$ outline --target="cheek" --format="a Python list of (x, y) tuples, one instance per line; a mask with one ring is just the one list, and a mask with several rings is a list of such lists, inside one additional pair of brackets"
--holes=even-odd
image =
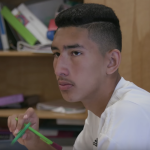
[(100, 79), (103, 78), (104, 73), (103, 68), (103, 66), (102, 65), (97, 63), (97, 61), (95, 62), (87, 62), (81, 63), (78, 67), (74, 67), (74, 76), (75, 80), (79, 86), (80, 85), (82, 87), (87, 85), (88, 86), (97, 84), (97, 81), (98, 83)]

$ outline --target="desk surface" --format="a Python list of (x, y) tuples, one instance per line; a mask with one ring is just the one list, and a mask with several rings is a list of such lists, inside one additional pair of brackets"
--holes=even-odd
[[(87, 112), (82, 113), (78, 114), (69, 114), (57, 113), (49, 111), (37, 110), (35, 108), (36, 113), (40, 119), (68, 119), (81, 120), (85, 120), (87, 117)], [(0, 112), (0, 117), (7, 117), (13, 114), (18, 114), (23, 113), (27, 110), (25, 109), (1, 109)]]

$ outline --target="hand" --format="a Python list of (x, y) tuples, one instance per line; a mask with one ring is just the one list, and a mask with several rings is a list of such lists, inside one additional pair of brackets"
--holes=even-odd
[[(15, 137), (19, 131), (23, 128), (24, 128), (24, 123), (26, 123), (26, 124), (30, 122), (31, 123), (31, 127), (36, 130), (38, 131), (39, 129), (39, 119), (36, 114), (33, 108), (28, 108), (26, 112), (23, 114), (15, 114), (11, 116), (8, 117), (8, 127), (10, 131), (11, 132), (12, 132)], [(38, 142), (39, 138), (33, 133), (29, 130), (27, 129), (24, 135), (20, 138), (18, 140), (19, 143), (27, 147), (27, 148), (31, 148), (35, 146)], [(15, 120), (15, 118), (18, 118), (18, 121)]]

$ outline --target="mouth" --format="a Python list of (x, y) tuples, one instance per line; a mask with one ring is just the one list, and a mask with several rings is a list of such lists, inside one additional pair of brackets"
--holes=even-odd
[(59, 89), (63, 91), (64, 90), (68, 90), (73, 86), (71, 85), (59, 85)]
[(65, 81), (60, 81), (58, 82), (59, 88), (61, 91), (62, 91), (71, 89), (73, 86), (73, 84), (71, 84)]

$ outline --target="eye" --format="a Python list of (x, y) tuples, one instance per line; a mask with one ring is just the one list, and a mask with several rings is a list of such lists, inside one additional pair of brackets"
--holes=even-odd
[(77, 56), (81, 55), (81, 52), (75, 51), (73, 51), (72, 54), (73, 56)]
[(56, 52), (54, 53), (53, 54), (54, 57), (59, 57), (60, 55), (60, 53)]

